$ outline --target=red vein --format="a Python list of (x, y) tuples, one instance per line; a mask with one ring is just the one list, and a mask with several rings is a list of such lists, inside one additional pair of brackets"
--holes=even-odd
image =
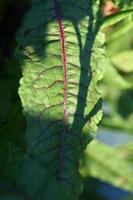
[(61, 141), (62, 139), (60, 150), (61, 148), (60, 154), (60, 158), (58, 166), (58, 171), (57, 169), (59, 176), (58, 178), (61, 178), (61, 172), (63, 168), (64, 153), (65, 143), (66, 128), (67, 120), (67, 88), (68, 82), (67, 78), (68, 80), (67, 73), (67, 61), (66, 57), (65, 42), (64, 30), (63, 29), (62, 18), (60, 12), (60, 6), (58, 0), (55, 0), (56, 14), (58, 22), (58, 26), (60, 35), (60, 39), (62, 55), (62, 59), (64, 74), (64, 130), (62, 132), (61, 137)]
[(68, 80), (67, 73), (67, 60), (66, 56), (65, 43), (65, 39), (63, 27), (62, 20), (62, 16), (61, 18), (59, 4), (58, 0), (55, 0), (56, 11), (56, 15), (58, 20), (58, 24), (60, 36), (60, 40), (62, 53), (62, 59), (64, 74), (64, 123), (66, 126), (67, 118), (67, 86), (68, 82), (67, 78)]

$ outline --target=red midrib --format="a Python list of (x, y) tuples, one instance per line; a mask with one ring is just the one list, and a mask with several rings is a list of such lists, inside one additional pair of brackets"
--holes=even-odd
[(58, 24), (60, 36), (61, 49), (62, 53), (62, 59), (64, 74), (64, 124), (66, 127), (67, 119), (67, 88), (68, 82), (67, 78), (68, 80), (67, 73), (67, 59), (65, 47), (65, 39), (63, 27), (61, 14), (60, 13), (59, 3), (58, 0), (55, 0), (56, 11), (56, 15), (58, 20)]

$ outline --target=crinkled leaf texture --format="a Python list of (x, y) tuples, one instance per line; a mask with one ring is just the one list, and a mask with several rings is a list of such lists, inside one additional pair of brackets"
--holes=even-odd
[(23, 77), (20, 82), (21, 85), (19, 91), (27, 123), (27, 136), (28, 154), (36, 159), (41, 166), (48, 172), (49, 176), (54, 176), (63, 186), (69, 195), (69, 199), (76, 200), (82, 189), (82, 185), (81, 178), (79, 174), (79, 159), (82, 152), (85, 148), (87, 143), (94, 137), (97, 125), (102, 116), (101, 103), (101, 97), (97, 89), (97, 82), (103, 77), (104, 67), (106, 63), (106, 58), (104, 46), (104, 34), (99, 31), (102, 20), (101, 9), (100, 7), (101, 3), (99, 0), (95, 1), (89, 0), (46, 0), (32, 0), (31, 7), (26, 15), (21, 28), (17, 35), (18, 47), (16, 51), (16, 55), (19, 59), (22, 65)]

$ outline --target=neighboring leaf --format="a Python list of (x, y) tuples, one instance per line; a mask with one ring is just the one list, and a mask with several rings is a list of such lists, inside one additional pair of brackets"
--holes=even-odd
[(115, 87), (114, 87), (112, 83), (108, 84), (107, 85), (105, 81), (104, 84), (102, 84), (101, 90), (104, 96), (105, 101), (109, 111), (108, 113), (104, 112), (104, 116), (102, 120), (102, 125), (111, 129), (118, 129), (123, 131), (128, 132), (131, 134), (133, 133), (133, 128), (132, 124), (133, 118), (133, 93), (132, 88), (125, 90), (120, 90), (119, 88)]
[(102, 126), (107, 127), (111, 129), (116, 129), (128, 132), (128, 133), (133, 134), (133, 128), (132, 124), (133, 118), (133, 114), (126, 118), (126, 119), (121, 116), (121, 115), (117, 113), (117, 110), (116, 112), (112, 112), (112, 114), (111, 115), (106, 117), (106, 116), (104, 117), (102, 122)]
[(121, 157), (122, 158), (132, 163), (133, 165), (133, 141), (131, 141), (128, 143), (120, 146), (116, 149), (117, 151), (117, 152)]
[(114, 1), (120, 8), (129, 9), (133, 6), (133, 1), (131, 0), (114, 0)]
[(120, 52), (120, 53), (116, 55), (111, 58), (112, 62), (120, 71), (128, 73), (133, 72), (133, 51), (131, 50), (127, 51)]
[(118, 22), (115, 26), (109, 27), (111, 28), (106, 29), (106, 37), (107, 51), (109, 55), (109, 57), (111, 57), (117, 54), (121, 51), (125, 51), (133, 49), (132, 48), (132, 44), (133, 36), (132, 31), (133, 33), (133, 24), (132, 19), (131, 19), (128, 17), (127, 16), (124, 20), (119, 23)]
[(106, 58), (104, 46), (104, 34), (100, 32), (97, 36), (102, 21), (101, 6), (100, 1), (84, 0), (83, 1), (77, 0), (70, 1), (66, 0), (57, 1), (49, 0), (45, 1), (39, 0), (40, 1), (32, 0), (31, 7), (25, 18), (22, 27), (17, 35), (18, 47), (16, 51), (16, 55), (22, 64), (23, 77), (20, 82), (21, 86), (19, 92), (24, 109), (24, 113), (27, 120), (27, 133), (28, 153), (36, 158), (48, 173), (52, 176), (56, 177), (59, 182), (61, 182), (69, 196), (69, 200), (76, 199), (82, 190), (81, 179), (78, 171), (79, 167), (79, 161), (80, 155), (85, 148), (87, 143), (94, 137), (97, 125), (102, 116), (101, 103), (101, 97), (97, 90), (97, 83), (103, 76), (104, 67), (106, 64)]
[(129, 16), (133, 14), (133, 9), (131, 9), (129, 10), (119, 11), (119, 12), (112, 15), (110, 15), (106, 17), (105, 17), (102, 28), (108, 28), (106, 27), (111, 26), (115, 24)]
[(103, 181), (105, 181), (118, 187), (122, 188), (126, 190), (133, 191), (133, 177), (132, 168), (126, 160), (122, 158), (121, 157), (117, 152), (118, 151), (96, 140), (94, 140), (87, 148), (85, 152), (85, 155), (81, 164), (81, 173), (84, 177), (89, 176), (90, 176), (101, 179)]
[[(131, 73), (126, 72), (129, 66), (125, 64), (125, 60), (121, 63), (124, 69), (122, 70), (117, 68), (119, 67), (115, 65), (111, 62), (112, 66), (113, 67), (108, 67), (104, 77), (104, 79), (101, 85), (101, 90), (105, 101), (104, 105), (106, 105), (107, 111), (104, 112), (104, 116), (101, 124), (103, 127), (107, 127), (111, 129), (117, 129), (121, 130), (125, 132), (133, 133), (133, 128), (132, 124), (133, 118), (133, 104), (132, 106), (133, 98), (132, 88), (133, 84), (133, 74)], [(128, 52), (132, 51), (132, 44), (133, 36), (132, 32), (133, 28), (133, 24), (131, 20), (126, 20), (125, 18), (124, 22), (119, 23), (108, 30), (106, 35), (107, 51), (111, 61), (112, 61), (115, 57), (115, 61), (119, 66), (121, 68), (120, 64), (117, 59), (119, 59), (120, 62), (119, 55), (123, 52)], [(131, 57), (126, 56), (127, 64)], [(129, 25), (130, 30), (126, 30), (129, 29), (124, 26), (128, 27)], [(123, 59), (123, 56), (121, 56), (121, 59)], [(124, 66), (123, 64), (124, 61)]]
[[(113, 87), (117, 87), (119, 89), (126, 89), (131, 88), (131, 84), (122, 77), (111, 63), (110, 63), (106, 69), (106, 71), (104, 75), (103, 84), (103, 88), (104, 86), (106, 87), (107, 85), (105, 84), (111, 85)], [(107, 89), (110, 87), (108, 85)], [(103, 92), (104, 94), (104, 91)]]

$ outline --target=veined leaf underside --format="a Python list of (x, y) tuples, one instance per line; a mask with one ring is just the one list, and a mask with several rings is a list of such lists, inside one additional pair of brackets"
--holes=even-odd
[(24, 22), (17, 36), (19, 44), (17, 51), (17, 55), (22, 63), (23, 77), (21, 80), (21, 86), (19, 92), (27, 121), (27, 134), (28, 152), (38, 160), (45, 169), (47, 169), (50, 175), (55, 177), (62, 182), (67, 189), (71, 191), (74, 195), (73, 200), (77, 197), (81, 190), (82, 186), (78, 171), (80, 154), (85, 149), (86, 145), (91, 138), (91, 134), (99, 121), (101, 117), (101, 100), (99, 92), (97, 90), (97, 82), (103, 77), (103, 68), (106, 60), (104, 48), (104, 36), (100, 31), (97, 36), (102, 20), (101, 14), (100, 1), (86, 0), (81, 1), (79, 0), (50, 0), (46, 1), (38, 0), (39, 1), (32, 0), (31, 7), (25, 18)]

